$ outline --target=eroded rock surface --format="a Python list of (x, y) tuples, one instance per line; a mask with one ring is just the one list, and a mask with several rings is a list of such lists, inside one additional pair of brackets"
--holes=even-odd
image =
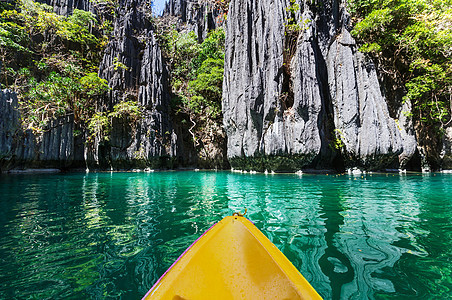
[[(155, 167), (161, 167), (160, 162), (164, 156), (170, 160), (177, 154), (177, 136), (172, 128), (169, 110), (169, 104), (170, 98), (168, 86), (168, 76), (166, 68), (163, 62), (161, 51), (156, 41), (149, 19), (147, 1), (122, 1), (114, 25), (113, 39), (108, 43), (99, 71), (101, 77), (107, 79), (111, 91), (104, 104), (106, 109), (113, 109), (114, 105), (124, 101), (136, 101), (145, 108), (142, 117), (137, 122), (130, 124), (125, 120), (121, 122), (114, 122), (110, 142), (111, 149), (109, 157), (111, 165), (122, 168), (126, 168), (128, 163), (139, 166), (154, 165), (155, 160), (160, 161)], [(100, 157), (96, 153), (87, 157)], [(94, 151), (99, 151), (98, 145)]]
[(442, 169), (447, 170), (452, 170), (452, 126), (448, 126), (445, 130), (443, 141), (443, 149), (441, 154), (442, 158)]
[[(272, 1), (232, 0), (226, 28), (226, 51), (223, 101), (224, 123), (228, 138), (228, 156), (233, 167), (284, 170), (307, 168), (341, 167), (337, 156), (342, 155), (342, 161), (345, 166), (355, 166), (366, 169), (381, 169), (398, 161), (399, 154), (411, 155), (410, 151), (404, 151), (404, 139), (394, 119), (389, 116), (387, 105), (379, 89), (379, 83), (373, 63), (358, 51), (354, 40), (349, 33), (348, 16), (341, 3), (326, 0), (321, 6), (305, 2), (298, 2), (300, 9), (293, 13), (288, 10), (289, 2), (284, 0)], [(290, 53), (293, 41), (287, 41), (289, 18), (295, 18), (300, 30), (296, 38), (296, 50), (288, 60), (286, 51)]]
[(191, 1), (183, 0), (169, 0), (166, 4), (163, 12), (163, 16), (173, 16), (178, 18), (177, 23), (179, 30), (184, 29), (188, 31), (192, 31), (197, 35), (200, 42), (206, 38), (209, 31), (216, 29), (223, 24), (225, 19), (223, 14), (224, 12), (220, 9), (215, 7), (213, 4), (206, 1), (198, 0)]
[(361, 53), (356, 51), (356, 46), (353, 39), (344, 27), (329, 49), (327, 60), (330, 90), (334, 111), (334, 121), (336, 133), (336, 137), (341, 139), (344, 147), (343, 152), (348, 166), (356, 165), (372, 169), (388, 165), (397, 158), (403, 151), (403, 138), (395, 120), (390, 117), (386, 102), (381, 94), (374, 64)]
[(0, 90), (0, 168), (3, 172), (13, 168), (35, 167), (64, 168), (81, 162), (76, 160), (73, 134), (74, 130), (73, 115), (64, 116), (50, 122), (44, 129), (43, 134), (35, 135), (30, 129), (24, 130), (21, 125), (20, 112), (18, 109), (18, 100), (16, 94), (8, 89)]
[(41, 0), (37, 1), (40, 2), (44, 3), (53, 7), (55, 13), (66, 16), (71, 15), (75, 8), (76, 9), (88, 11), (93, 11), (93, 4), (88, 0)]

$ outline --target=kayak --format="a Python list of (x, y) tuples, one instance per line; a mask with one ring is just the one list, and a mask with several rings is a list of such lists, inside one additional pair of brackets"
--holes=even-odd
[(254, 224), (240, 214), (226, 217), (212, 227), (190, 246), (162, 276), (142, 299), (300, 299), (322, 299), (309, 283), (284, 255), (276, 247)]

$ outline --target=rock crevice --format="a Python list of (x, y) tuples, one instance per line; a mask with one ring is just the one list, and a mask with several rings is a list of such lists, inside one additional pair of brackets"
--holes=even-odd
[[(114, 25), (113, 38), (107, 46), (99, 71), (100, 76), (106, 79), (111, 89), (102, 109), (112, 110), (115, 104), (125, 101), (137, 101), (143, 108), (142, 117), (132, 125), (126, 122), (113, 122), (111, 138), (108, 148), (101, 150), (99, 143), (93, 146), (95, 151), (109, 151), (108, 160), (112, 167), (125, 168), (130, 165), (161, 167), (172, 167), (172, 158), (177, 157), (177, 136), (173, 129), (169, 108), (170, 97), (168, 85), (168, 73), (164, 64), (161, 51), (153, 32), (153, 28), (146, 13), (146, 2), (123, 0), (118, 10)], [(91, 154), (93, 166), (102, 165), (101, 161), (95, 161), (99, 154)], [(163, 156), (168, 160), (168, 165), (161, 163)]]
[[(381, 94), (375, 68), (372, 62), (357, 50), (356, 43), (349, 33), (347, 13), (339, 1), (326, 1), (321, 5), (298, 1), (299, 11), (289, 10), (290, 2), (285, 0), (271, 1), (231, 0), (226, 30), (226, 50), (223, 101), (224, 123), (228, 138), (228, 155), (234, 168), (251, 168), (245, 163), (255, 158), (262, 161), (262, 157), (284, 157), (297, 162), (287, 170), (285, 163), (279, 167), (272, 164), (275, 171), (292, 171), (298, 168), (319, 168), (332, 167), (340, 170), (344, 166), (368, 169), (383, 169), (398, 162), (398, 156), (402, 154), (406, 157), (412, 155), (412, 140), (407, 131), (400, 130), (395, 120), (390, 117), (385, 99)], [(295, 53), (288, 60), (286, 52), (291, 51), (287, 41), (288, 30), (298, 30)], [(296, 18), (296, 26), (289, 24), (289, 18)], [(338, 162), (338, 157), (342, 157), (342, 163)], [(262, 164), (261, 169), (270, 168)]]
[(40, 134), (34, 134), (32, 130), (22, 128), (17, 95), (11, 91), (7, 89), (0, 91), (0, 170), (6, 170), (16, 167), (25, 167), (66, 168), (70, 166), (79, 166), (83, 163), (78, 155), (74, 141), (74, 122), (73, 115), (63, 116), (51, 121)]

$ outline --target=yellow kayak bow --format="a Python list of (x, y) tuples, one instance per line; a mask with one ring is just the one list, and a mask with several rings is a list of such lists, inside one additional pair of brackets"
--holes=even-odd
[(155, 284), (143, 299), (265, 299), (322, 299), (308, 282), (292, 264), (256, 226), (243, 216), (235, 215), (226, 217), (212, 227), (190, 246)]

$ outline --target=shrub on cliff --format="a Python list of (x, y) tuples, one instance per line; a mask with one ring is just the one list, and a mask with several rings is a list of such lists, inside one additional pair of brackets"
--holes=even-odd
[(224, 43), (225, 37), (223, 28), (220, 28), (209, 33), (208, 37), (200, 44), (194, 32), (179, 32), (172, 30), (163, 34), (160, 38), (163, 42), (164, 55), (170, 66), (171, 76), (171, 85), (174, 96), (173, 103), (173, 108), (175, 112), (182, 112), (188, 115), (192, 121), (196, 123), (206, 115), (211, 118), (216, 119), (220, 117), (224, 58)]
[[(177, 121), (186, 124), (191, 135), (194, 147), (201, 159), (208, 161), (214, 153), (213, 148), (218, 149), (223, 148), (224, 134), (221, 127), (222, 121), (221, 106), (223, 75), (225, 34), (223, 28), (219, 28), (210, 32), (207, 37), (201, 44), (194, 32), (179, 32), (174, 29), (169, 29), (168, 24), (164, 24), (156, 29), (160, 33), (158, 37), (162, 47), (165, 59), (169, 64), (173, 97), (171, 105), (174, 117)], [(158, 20), (157, 24), (163, 22)]]
[(205, 113), (214, 119), (218, 119), (221, 115), (222, 84), (224, 68), (223, 70), (224, 60), (209, 58), (202, 62), (200, 67), (197, 71), (198, 74), (195, 80), (190, 81), (188, 84), (189, 93), (192, 95), (189, 104), (191, 109), (193, 109), (195, 113)]
[(356, 25), (352, 33), (362, 44), (360, 50), (373, 56), (379, 66), (388, 93), (393, 93), (391, 98), (398, 98), (403, 94), (403, 101), (410, 101), (412, 109), (404, 114), (412, 118), (419, 145), (425, 150), (428, 157), (440, 159), (443, 145), (442, 138), (446, 127), (452, 125), (452, 0), (351, 0), (349, 7)]
[(107, 81), (98, 77), (97, 71), (104, 42), (107, 38), (102, 32), (103, 28), (93, 13), (75, 9), (72, 14), (66, 17), (55, 14), (52, 7), (47, 5), (28, 0), (20, 0), (12, 4), (3, 4), (0, 8), (0, 57), (2, 66), (0, 77), (0, 82), (3, 86), (12, 88), (18, 93), (24, 126), (39, 131), (43, 129), (50, 119), (66, 114), (74, 113), (75, 123), (84, 128), (93, 116), (96, 100), (108, 90)]
[(360, 50), (371, 54), (379, 63), (384, 73), (398, 79), (394, 81), (404, 85), (406, 93), (403, 101), (410, 101), (413, 105), (413, 117), (422, 127), (433, 127), (440, 130), (451, 122), (452, 66), (452, 0), (351, 0), (349, 7), (356, 24), (352, 32), (362, 43)]

